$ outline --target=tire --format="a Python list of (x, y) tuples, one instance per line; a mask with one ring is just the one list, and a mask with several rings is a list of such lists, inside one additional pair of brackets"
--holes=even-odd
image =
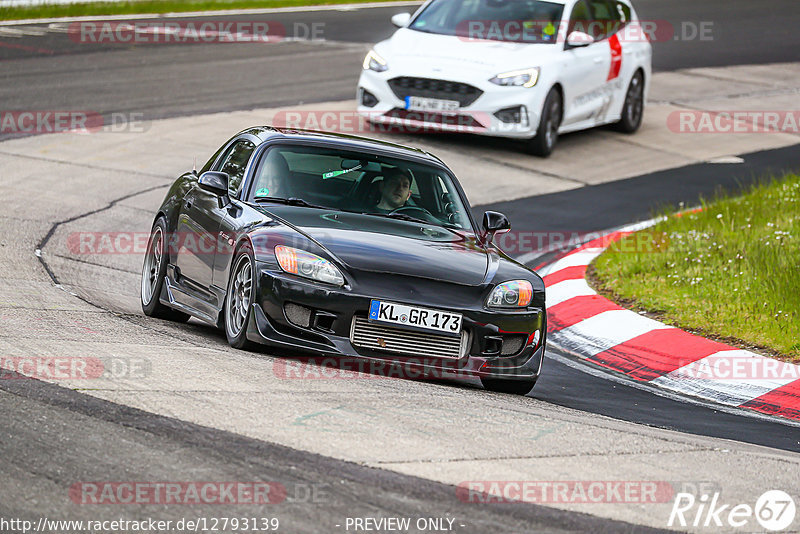
[(627, 134), (631, 134), (637, 131), (641, 125), (644, 111), (644, 77), (642, 71), (637, 71), (631, 80), (626, 95), (625, 102), (623, 106), (621, 119), (615, 125), (617, 130)]
[(153, 227), (148, 242), (142, 269), (140, 299), (143, 311), (147, 316), (180, 322), (186, 322), (190, 318), (189, 314), (173, 309), (161, 303), (159, 299), (163, 286), (170, 254), (165, 250), (165, 236), (168, 235), (165, 217), (159, 217)]
[(563, 107), (562, 97), (556, 88), (552, 88), (548, 94), (543, 105), (542, 112), (536, 136), (528, 141), (528, 148), (529, 152), (537, 156), (545, 158), (550, 156), (554, 149), (558, 139), (558, 130), (560, 126), (562, 117)]
[(491, 391), (519, 395), (526, 395), (533, 389), (536, 383), (537, 379), (517, 380), (509, 380), (486, 378), (482, 378), (481, 381), (485, 389)]
[(227, 339), (231, 347), (239, 349), (248, 350), (255, 348), (256, 344), (247, 339), (247, 328), (251, 317), (255, 278), (255, 270), (253, 254), (249, 246), (243, 246), (237, 253), (233, 262), (225, 299), (224, 316), (224, 326)]

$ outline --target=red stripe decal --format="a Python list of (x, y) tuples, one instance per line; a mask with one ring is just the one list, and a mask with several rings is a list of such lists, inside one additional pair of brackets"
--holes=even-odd
[(731, 350), (730, 346), (712, 341), (683, 331), (676, 328), (670, 328), (651, 331), (598, 354), (588, 359), (595, 363), (621, 372), (637, 380), (649, 381), (710, 355), (725, 350)]
[(618, 37), (615, 33), (614, 35), (609, 38), (609, 42), (611, 54), (611, 61), (609, 73), (607, 81), (611, 81), (619, 76), (621, 70), (622, 60), (622, 47)]
[(789, 419), (800, 420), (800, 380), (797, 380), (784, 386), (768, 392), (757, 398), (742, 404), (741, 407), (751, 409), (765, 414), (787, 418)]
[(583, 320), (607, 311), (618, 310), (624, 309), (605, 298), (599, 295), (588, 295), (575, 297), (551, 307), (547, 309), (548, 321), (548, 331), (557, 331), (571, 326)]

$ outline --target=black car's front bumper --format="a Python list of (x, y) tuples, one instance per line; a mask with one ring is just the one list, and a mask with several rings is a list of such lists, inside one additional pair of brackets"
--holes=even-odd
[[(503, 312), (491, 311), (482, 306), (487, 288), (457, 286), (449, 283), (418, 279), (409, 282), (408, 278), (366, 274), (360, 276), (357, 284), (346, 288), (327, 287), (280, 273), (260, 269), (247, 336), (249, 340), (287, 351), (291, 355), (298, 353), (401, 364), (405, 368), (443, 378), (472, 376), (524, 380), (536, 379), (540, 373), (546, 340), (546, 322), (544, 306), (519, 311)], [(413, 356), (356, 346), (351, 341), (353, 316), (366, 318), (372, 298), (461, 313), (468, 341), (465, 352), (459, 357)], [(287, 302), (311, 310), (307, 326), (290, 321), (285, 310)]]

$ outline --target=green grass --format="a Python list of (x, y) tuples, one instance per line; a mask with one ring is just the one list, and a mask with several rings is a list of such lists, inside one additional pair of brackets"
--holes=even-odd
[(0, 20), (12, 20), (83, 16), (140, 14), (238, 9), (286, 7), (315, 5), (326, 5), (348, 3), (362, 3), (376, 0), (133, 0), (122, 2), (91, 2), (61, 5), (53, 4), (44, 4), (33, 6), (0, 8)]
[(651, 229), (627, 237), (598, 257), (593, 265), (592, 282), (598, 290), (629, 307), (652, 312), (667, 323), (742, 346), (761, 348), (786, 360), (800, 363), (800, 175), (790, 175), (754, 186), (740, 197), (719, 196), (702, 204), (702, 211), (678, 216), (668, 213), (668, 218)]

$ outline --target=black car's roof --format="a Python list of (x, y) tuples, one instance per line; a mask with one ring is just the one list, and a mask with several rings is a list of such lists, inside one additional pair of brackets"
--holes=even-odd
[(381, 140), (341, 133), (267, 126), (256, 126), (242, 131), (239, 135), (246, 133), (253, 135), (264, 141), (278, 137), (287, 139), (306, 140), (321, 140), (332, 141), (348, 148), (369, 150), (376, 148), (400, 157), (405, 156), (427, 159), (438, 164), (444, 164), (439, 158), (428, 152), (421, 149)]

